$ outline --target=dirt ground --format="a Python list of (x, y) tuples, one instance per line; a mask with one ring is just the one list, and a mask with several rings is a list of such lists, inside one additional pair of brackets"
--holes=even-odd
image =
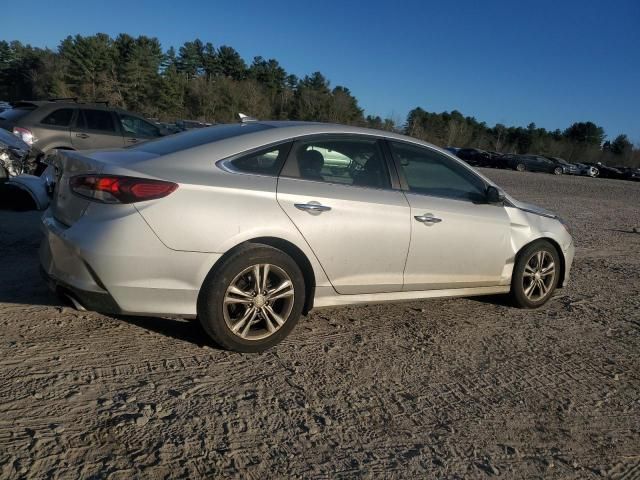
[(285, 343), (264, 354), (249, 355), (224, 352), (211, 345), (196, 322), (155, 318), (117, 318), (65, 308), (45, 287), (37, 271), (38, 214), (0, 212), (0, 478), (189, 478), (222, 476), (253, 479), (274, 478), (599, 478), (640, 479), (640, 235), (632, 230), (640, 227), (640, 184), (621, 181), (487, 170), (487, 174), (518, 198), (555, 210), (569, 221), (578, 247), (570, 287), (557, 292), (548, 306), (536, 311), (516, 310), (499, 299), (456, 299), (319, 310), (304, 319)]

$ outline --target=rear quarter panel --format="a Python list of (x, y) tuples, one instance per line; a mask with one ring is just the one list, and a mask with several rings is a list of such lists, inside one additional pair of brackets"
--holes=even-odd
[(317, 286), (326, 286), (330, 285), (318, 261), (301, 235), (276, 201), (276, 188), (277, 178), (265, 176), (223, 173), (211, 173), (209, 177), (201, 180), (208, 185), (180, 183), (180, 187), (168, 197), (154, 201), (140, 203), (135, 206), (161, 241), (170, 249), (195, 252), (224, 253), (243, 242), (260, 237), (273, 237), (286, 240), (295, 245), (307, 256), (314, 270)]

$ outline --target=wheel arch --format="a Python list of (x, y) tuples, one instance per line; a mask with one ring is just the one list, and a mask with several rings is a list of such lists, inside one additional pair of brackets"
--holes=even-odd
[(517, 253), (515, 257), (514, 266), (519, 259), (524, 249), (533, 244), (542, 241), (546, 241), (552, 245), (555, 249), (558, 254), (560, 261), (560, 272), (559, 281), (556, 288), (563, 288), (564, 281), (566, 270), (566, 259), (563, 251), (558, 242), (554, 239), (548, 236), (544, 236), (535, 239), (521, 246)]
[(238, 244), (224, 253), (215, 263), (209, 272), (214, 272), (222, 264), (224, 259), (241, 249), (249, 248), (253, 245), (261, 244), (270, 246), (282, 251), (291, 257), (301, 269), (305, 283), (305, 301), (302, 314), (306, 315), (313, 307), (315, 293), (316, 281), (315, 274), (311, 263), (307, 256), (298, 246), (287, 240), (276, 237), (265, 236), (261, 237), (257, 237), (246, 240)]

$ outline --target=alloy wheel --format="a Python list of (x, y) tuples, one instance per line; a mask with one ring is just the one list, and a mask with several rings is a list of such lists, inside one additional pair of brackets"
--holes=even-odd
[(272, 335), (282, 327), (290, 316), (294, 303), (294, 285), (288, 274), (280, 267), (270, 264), (257, 264), (246, 268), (236, 276), (227, 288), (223, 302), (223, 313), (226, 324), (233, 334), (245, 340), (261, 340)]
[(554, 283), (556, 272), (555, 263), (552, 255), (548, 251), (541, 250), (532, 254), (525, 264), (523, 276), (523, 283), (524, 295), (531, 301), (537, 302), (547, 297), (551, 291)]

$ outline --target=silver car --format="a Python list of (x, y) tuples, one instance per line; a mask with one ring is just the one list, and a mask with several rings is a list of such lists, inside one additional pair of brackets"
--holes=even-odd
[(263, 351), (281, 341), (311, 308), (429, 298), (510, 293), (516, 306), (537, 308), (549, 300), (555, 288), (566, 285), (574, 254), (573, 240), (562, 220), (550, 212), (520, 202), (501, 192), (493, 183), (445, 151), (415, 139), (396, 134), (348, 126), (300, 122), (251, 122), (195, 130), (124, 149), (79, 152), (61, 151), (54, 159), (57, 180), (53, 200), (42, 221), (46, 236), (41, 247), (41, 263), (51, 287), (86, 309), (119, 314), (197, 317), (213, 340), (225, 348), (247, 352)]

